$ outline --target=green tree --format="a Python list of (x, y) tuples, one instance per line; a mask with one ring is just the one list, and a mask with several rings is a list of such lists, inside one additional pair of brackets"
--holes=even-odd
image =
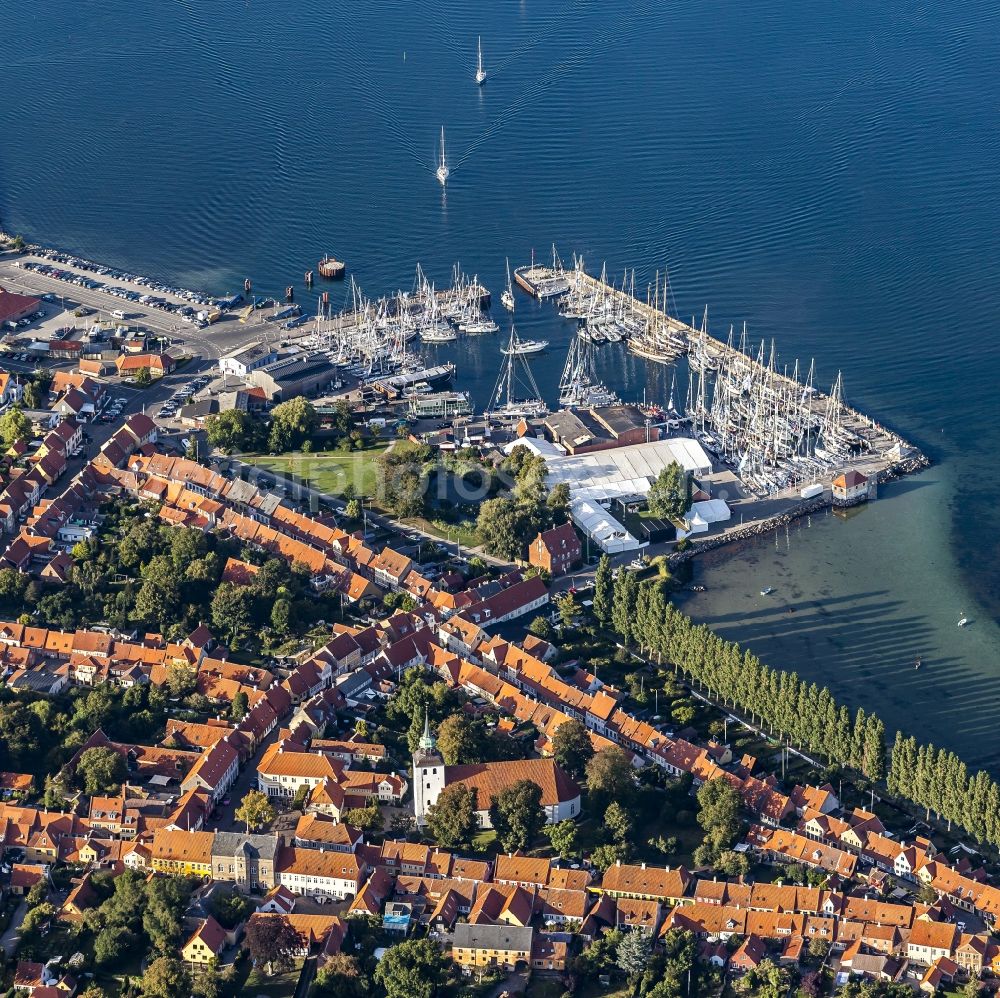
[(184, 697), (195, 690), (197, 683), (197, 670), (191, 665), (185, 662), (174, 662), (167, 667), (165, 683), (166, 688), (170, 695), (175, 698)]
[(477, 796), (476, 789), (457, 782), (444, 789), (428, 810), (426, 818), (429, 833), (440, 846), (446, 849), (451, 849), (471, 843), (479, 828), (476, 812), (477, 808)]
[(481, 504), (476, 526), (478, 536), (482, 539), (483, 545), (488, 554), (512, 561), (522, 557), (527, 539), (524, 535), (524, 519), (515, 500), (507, 495), (486, 501)]
[(359, 829), (364, 832), (370, 833), (383, 831), (384, 819), (376, 802), (365, 807), (349, 809), (344, 812), (342, 816), (343, 822)]
[(631, 799), (635, 787), (631, 761), (628, 754), (617, 746), (609, 746), (598, 751), (588, 762), (585, 769), (588, 790), (591, 796), (608, 803), (612, 801), (627, 802)]
[(447, 976), (447, 961), (436, 944), (428, 938), (410, 939), (389, 948), (375, 968), (375, 980), (385, 989), (387, 998), (434, 998), (443, 987)]
[(791, 983), (788, 971), (776, 965), (769, 959), (765, 959), (757, 967), (750, 970), (741, 977), (734, 980), (734, 988), (739, 994), (752, 995), (756, 998), (784, 998), (787, 994)]
[(190, 988), (190, 977), (180, 960), (166, 956), (160, 956), (152, 961), (146, 968), (140, 981), (141, 994), (146, 998), (174, 998), (188, 992)]
[(507, 787), (493, 798), (489, 810), (491, 821), (504, 852), (512, 852), (527, 848), (545, 825), (545, 815), (541, 805), (541, 788), (531, 780), (520, 780)]
[(232, 929), (249, 918), (255, 909), (254, 903), (247, 897), (237, 892), (228, 893), (217, 891), (211, 895), (209, 905), (212, 916), (225, 928)]
[(553, 628), (548, 618), (543, 615), (538, 615), (532, 619), (528, 627), (528, 632), (546, 641), (552, 640), (554, 634)]
[(478, 732), (471, 721), (463, 714), (455, 713), (446, 718), (438, 728), (436, 740), (438, 749), (446, 765), (473, 763), (482, 761), (481, 754), (481, 740)]
[(269, 449), (276, 454), (301, 447), (304, 441), (310, 438), (317, 426), (317, 416), (314, 406), (303, 396), (298, 396), (290, 400), (279, 404), (271, 412), (271, 426), (268, 442)]
[(31, 886), (27, 893), (25, 900), (28, 909), (34, 908), (46, 901), (48, 896), (48, 883), (46, 877), (42, 877)]
[(617, 948), (616, 963), (619, 969), (623, 971), (630, 980), (634, 981), (644, 972), (651, 952), (651, 945), (650, 940), (646, 933), (636, 927), (624, 934)]
[(149, 367), (140, 367), (135, 373), (133, 380), (134, 384), (139, 387), (146, 387), (152, 383), (153, 378)]
[(93, 950), (95, 962), (102, 967), (112, 966), (119, 962), (127, 953), (133, 940), (132, 934), (126, 929), (116, 925), (106, 927), (99, 932), (94, 939)]
[(627, 647), (634, 636), (638, 638), (636, 613), (638, 600), (639, 585), (635, 572), (622, 570), (615, 584), (612, 608), (612, 624), (614, 628), (622, 638)]
[(884, 722), (875, 715), (871, 715), (867, 718), (862, 757), (862, 770), (867, 777), (876, 782), (885, 778), (886, 772), (886, 747)]
[(547, 504), (550, 520), (557, 525), (569, 521), (569, 513), (570, 491), (568, 484), (564, 483), (558, 483), (550, 489), (547, 499)]
[(647, 496), (647, 501), (650, 512), (659, 517), (674, 520), (682, 518), (689, 507), (691, 490), (689, 477), (677, 462), (672, 463), (663, 468), (651, 486)]
[(368, 987), (355, 958), (343, 953), (339, 953), (327, 958), (322, 968), (316, 976), (315, 987), (318, 994), (335, 998), (365, 998), (368, 992)]
[(582, 613), (582, 608), (580, 604), (571, 593), (567, 593), (557, 600), (557, 607), (562, 627), (567, 631), (572, 629), (578, 616)]
[(713, 870), (725, 876), (736, 877), (749, 875), (751, 866), (750, 861), (746, 854), (727, 849), (720, 851), (712, 864)]
[(253, 631), (254, 596), (248, 588), (224, 582), (217, 589), (212, 599), (211, 608), (212, 623), (217, 632), (238, 640), (244, 638)]
[(12, 405), (0, 418), (0, 440), (5, 448), (20, 441), (25, 441), (30, 438), (32, 429), (31, 421), (19, 407)]
[(76, 773), (77, 780), (88, 794), (103, 794), (119, 789), (127, 774), (126, 762), (122, 755), (112, 749), (103, 747), (93, 747), (83, 752), (77, 764)]
[(280, 636), (284, 636), (288, 634), (292, 628), (293, 612), (292, 602), (286, 598), (276, 599), (272, 607), (270, 619), (272, 628)]
[(612, 620), (612, 610), (614, 595), (614, 581), (612, 565), (608, 554), (603, 554), (599, 562), (595, 575), (593, 606), (593, 613), (598, 622), (605, 626), (611, 625)]
[(633, 826), (631, 817), (618, 801), (612, 801), (608, 806), (604, 815), (604, 826), (616, 842), (623, 844), (629, 841)]
[(228, 454), (240, 451), (256, 450), (263, 444), (261, 422), (250, 413), (237, 409), (230, 409), (216, 415), (210, 415), (205, 419), (206, 438), (209, 444)]
[(265, 793), (255, 790), (250, 790), (242, 799), (240, 806), (236, 810), (234, 816), (237, 820), (245, 823), (248, 834), (251, 830), (256, 831), (268, 825), (276, 816), (276, 812)]
[(237, 723), (243, 719), (247, 713), (249, 708), (249, 700), (247, 695), (243, 690), (239, 690), (234, 697), (229, 712), (230, 719)]
[(724, 777), (720, 777), (703, 783), (697, 793), (699, 811), (697, 820), (706, 833), (703, 843), (696, 851), (696, 861), (702, 864), (712, 865), (718, 861), (721, 854), (729, 849), (739, 834), (740, 824), (739, 817), (741, 802), (739, 794)]
[(628, 846), (623, 845), (619, 842), (607, 842), (603, 845), (600, 845), (590, 853), (590, 863), (603, 873), (609, 866), (613, 866), (617, 863), (621, 863), (628, 859)]
[(574, 856), (576, 852), (575, 847), (578, 830), (576, 823), (570, 819), (565, 819), (548, 826), (545, 830), (554, 851), (562, 857)]
[(576, 779), (581, 779), (585, 774), (588, 764), (595, 754), (588, 730), (582, 722), (573, 717), (558, 726), (552, 740), (552, 755), (556, 762), (568, 773)]

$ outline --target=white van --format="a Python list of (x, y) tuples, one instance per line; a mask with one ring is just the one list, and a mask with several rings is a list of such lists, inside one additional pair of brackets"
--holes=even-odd
[(126, 317), (125, 312), (121, 310), (113, 310), (110, 314), (112, 318), (120, 320), (124, 320)]

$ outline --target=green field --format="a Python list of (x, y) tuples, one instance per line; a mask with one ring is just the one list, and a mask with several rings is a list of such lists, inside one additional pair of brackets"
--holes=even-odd
[(383, 451), (384, 447), (371, 447), (363, 450), (347, 452), (336, 451), (332, 452), (299, 453), (277, 456), (263, 455), (246, 459), (248, 463), (277, 475), (291, 475), (307, 482), (309, 486), (331, 495), (342, 495), (349, 483), (358, 496), (373, 496), (376, 489), (376, 469), (375, 460)]

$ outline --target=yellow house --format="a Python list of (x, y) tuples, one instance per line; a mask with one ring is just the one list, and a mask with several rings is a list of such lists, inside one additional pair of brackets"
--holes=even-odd
[(195, 965), (204, 965), (219, 957), (225, 945), (226, 935), (225, 931), (213, 917), (209, 916), (200, 925), (184, 945), (181, 950), (182, 959), (187, 963)]
[(164, 873), (210, 877), (212, 872), (212, 848), (214, 840), (214, 832), (158, 829), (154, 833), (150, 862), (152, 869)]
[(514, 970), (520, 965), (528, 966), (531, 957), (533, 937), (533, 928), (507, 925), (475, 925), (467, 923), (460, 923), (455, 926), (451, 958), (467, 973), (475, 967), (498, 967), (508, 970)]

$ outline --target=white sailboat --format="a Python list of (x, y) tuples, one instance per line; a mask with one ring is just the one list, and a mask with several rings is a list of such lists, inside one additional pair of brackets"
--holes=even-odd
[[(547, 415), (548, 410), (541, 398), (537, 385), (523, 352), (518, 349), (521, 343), (512, 325), (508, 345), (503, 351), (507, 359), (498, 376), (487, 417), (504, 418), (540, 417)], [(518, 390), (525, 392), (525, 397), (518, 397)]]
[(476, 83), (481, 86), (486, 80), (486, 73), (483, 66), (481, 43), (481, 38), (477, 38), (477, 69), (475, 77)]
[(440, 140), (440, 153), (439, 162), (436, 171), (436, 176), (443, 187), (446, 183), (450, 174), (446, 158), (444, 128), (442, 125)]
[(518, 338), (513, 345), (509, 345), (502, 348), (502, 353), (508, 355), (512, 352), (519, 355), (524, 355), (538, 353), (543, 351), (549, 346), (549, 341), (545, 340), (522, 340)]
[(507, 285), (501, 296), (501, 302), (504, 307), (513, 313), (515, 307), (515, 303), (508, 257), (507, 262)]

